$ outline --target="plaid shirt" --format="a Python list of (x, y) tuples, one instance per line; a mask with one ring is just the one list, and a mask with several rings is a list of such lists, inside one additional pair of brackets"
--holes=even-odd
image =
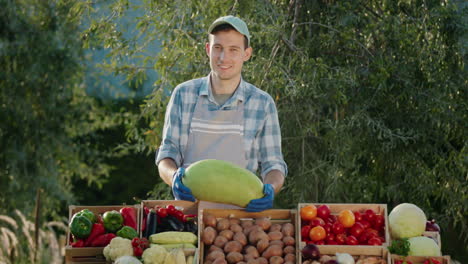
[(261, 176), (263, 177), (270, 171), (275, 169), (281, 171), (286, 177), (287, 173), (287, 166), (283, 159), (281, 148), (281, 134), (276, 107), (274, 102), (270, 95), (242, 79), (238, 88), (230, 99), (220, 106), (216, 102), (212, 94), (210, 87), (210, 79), (208, 75), (207, 77), (191, 80), (178, 85), (174, 90), (167, 107), (163, 132), (163, 139), (156, 157), (156, 165), (164, 158), (170, 158), (174, 160), (179, 168), (183, 163), (183, 155), (186, 149), (192, 116), (194, 111), (198, 96), (207, 96), (210, 102), (209, 106), (210, 110), (228, 110), (237, 108), (237, 100), (244, 102), (244, 149), (248, 163), (247, 169), (255, 173), (260, 166), (261, 170)]

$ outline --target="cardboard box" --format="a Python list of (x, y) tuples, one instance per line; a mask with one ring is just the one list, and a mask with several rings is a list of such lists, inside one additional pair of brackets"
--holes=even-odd
[[(269, 217), (272, 223), (290, 223), (295, 225), (297, 221), (297, 214), (296, 210), (276, 209), (267, 210), (260, 212), (247, 212), (242, 209), (203, 209), (199, 215), (199, 237), (200, 259), (200, 264), (204, 263), (205, 247), (204, 243), (201, 240), (201, 234), (205, 227), (203, 222), (203, 218), (208, 214), (212, 215), (218, 219), (225, 218), (239, 218), (241, 221), (250, 220), (263, 217)], [(295, 254), (297, 263), (298, 257), (298, 237), (295, 231), (295, 239), (296, 244), (295, 246), (296, 250)]]
[[(71, 237), (70, 230), (68, 230), (67, 235), (67, 240), (65, 250), (65, 255), (66, 263), (87, 263), (89, 264), (106, 263), (105, 257), (103, 255), (103, 251), (104, 247), (92, 247), (74, 248), (70, 246), (71, 241)], [(140, 226), (139, 228), (140, 218), (139, 220), (140, 212), (140, 205), (121, 205), (99, 206), (82, 206), (70, 205), (69, 208), (69, 222), (73, 215), (78, 212), (84, 209), (88, 209), (96, 214), (102, 214), (108, 211), (114, 210), (118, 211), (124, 207), (133, 207), (136, 209), (137, 217), (137, 232), (140, 232)]]
[(414, 263), (422, 263), (426, 260), (430, 258), (432, 258), (439, 261), (443, 264), (450, 264), (450, 256), (439, 256), (435, 257), (415, 256), (401, 256), (393, 254), (391, 254), (391, 262), (388, 263), (395, 264), (396, 262), (396, 260), (403, 260), (410, 261)]
[[(359, 247), (372, 248), (387, 247), (389, 244), (390, 238), (388, 225), (388, 221), (387, 204), (340, 204), (328, 203), (330, 210), (332, 215), (337, 215), (343, 210), (350, 210), (354, 212), (358, 211), (362, 213), (366, 210), (369, 209), (373, 210), (376, 214), (383, 215), (385, 220), (385, 232), (384, 236), (386, 241), (380, 246), (367, 246), (359, 245)], [(297, 211), (298, 213), (296, 228), (296, 233), (298, 234), (298, 238), (300, 245), (300, 250), (305, 246), (305, 242), (302, 241), (301, 232), (301, 221), (300, 212), (301, 208), (307, 205), (312, 204), (318, 207), (319, 205), (326, 204), (324, 203), (299, 203)], [(339, 245), (336, 247), (357, 247), (358, 245), (355, 246), (349, 246)], [(375, 249), (379, 251), (381, 249)]]

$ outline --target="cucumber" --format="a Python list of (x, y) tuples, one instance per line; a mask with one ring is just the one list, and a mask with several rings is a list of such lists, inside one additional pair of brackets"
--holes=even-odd
[(211, 159), (207, 159), (196, 162), (192, 164), (186, 170), (182, 181), (184, 185), (191, 189), (193, 195), (199, 200), (236, 205), (242, 207), (246, 207), (251, 200), (260, 198), (264, 196), (263, 189), (263, 184), (259, 178), (251, 172), (232, 163), (226, 161)]

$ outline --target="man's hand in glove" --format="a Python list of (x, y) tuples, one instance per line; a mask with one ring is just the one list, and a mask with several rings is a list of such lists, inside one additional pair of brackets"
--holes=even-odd
[(254, 199), (250, 201), (245, 210), (249, 212), (259, 212), (273, 207), (274, 195), (274, 189), (272, 185), (270, 184), (264, 184), (263, 193), (264, 191), (265, 196), (261, 198), (258, 199)]
[(185, 200), (195, 202), (195, 198), (192, 194), (191, 190), (182, 183), (182, 179), (186, 170), (182, 167), (180, 167), (175, 173), (173, 176), (172, 185), (172, 191), (174, 196), (176, 200)]

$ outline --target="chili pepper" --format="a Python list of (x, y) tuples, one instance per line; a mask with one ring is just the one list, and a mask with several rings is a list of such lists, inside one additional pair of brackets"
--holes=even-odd
[(85, 247), (85, 241), (81, 239), (79, 239), (77, 240), (72, 243), (71, 244), (72, 247)]
[(116, 237), (116, 235), (112, 233), (105, 233), (107, 234), (103, 234), (97, 237), (92, 241), (91, 242), (91, 246), (94, 247), (104, 247), (108, 245), (112, 239)]
[(132, 238), (138, 237), (138, 234), (136, 230), (129, 226), (123, 226), (116, 234), (121, 237), (129, 239), (134, 239)]
[(136, 230), (137, 228), (137, 217), (135, 208), (131, 207), (124, 207), (120, 209), (120, 212), (124, 220), (123, 223), (124, 226), (128, 226), (131, 227)]
[(78, 215), (84, 216), (88, 218), (92, 223), (95, 223), (96, 221), (96, 216), (93, 212), (88, 209), (84, 209), (80, 211), (75, 214), (75, 216)]
[(123, 222), (123, 218), (120, 212), (119, 212), (115, 210), (111, 210), (113, 211), (108, 211), (103, 214), (103, 220), (105, 229), (109, 232), (115, 233), (116, 232), (122, 227)]
[(90, 234), (87, 239), (86, 237), (85, 244), (86, 246), (90, 246), (92, 241), (97, 237), (105, 233), (105, 229), (103, 225), (103, 224), (98, 223), (94, 223), (92, 227), (92, 229)]
[(90, 235), (93, 223), (85, 216), (75, 214), (72, 218), (70, 223), (69, 225), (70, 231), (73, 235), (74, 236), (78, 238), (86, 238)]

